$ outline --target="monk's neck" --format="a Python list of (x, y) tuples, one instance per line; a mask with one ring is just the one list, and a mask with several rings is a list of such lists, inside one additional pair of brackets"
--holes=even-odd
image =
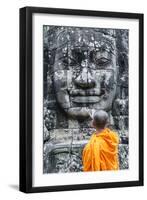
[(100, 128), (96, 128), (96, 135), (98, 135), (103, 132), (105, 128), (101, 129)]

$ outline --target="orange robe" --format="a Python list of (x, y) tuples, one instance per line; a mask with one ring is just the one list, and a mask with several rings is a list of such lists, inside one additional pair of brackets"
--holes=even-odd
[(98, 134), (97, 135), (95, 131), (92, 135), (89, 142), (88, 143), (84, 148), (82, 155), (83, 167), (83, 171), (93, 171), (112, 170), (117, 170), (119, 169), (118, 152), (119, 137), (118, 137), (117, 133), (114, 132), (107, 128), (106, 127), (103, 131)]

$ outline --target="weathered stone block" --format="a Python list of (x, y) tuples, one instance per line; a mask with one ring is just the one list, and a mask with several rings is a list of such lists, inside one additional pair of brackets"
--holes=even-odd
[(120, 145), (119, 148), (119, 157), (120, 169), (129, 169), (129, 149), (128, 145)]
[(123, 130), (121, 131), (128, 130), (128, 116), (125, 116), (121, 115), (119, 116), (115, 117), (117, 116), (113, 117), (115, 129), (118, 130)]
[(128, 115), (128, 99), (116, 99), (113, 104), (113, 106), (112, 115), (115, 116), (126, 115), (124, 116)]

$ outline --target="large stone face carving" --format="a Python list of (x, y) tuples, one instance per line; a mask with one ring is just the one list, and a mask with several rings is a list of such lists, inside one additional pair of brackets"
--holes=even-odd
[(82, 171), (81, 155), (83, 147), (86, 144), (94, 130), (91, 126), (91, 123), (87, 109), (105, 109), (109, 114), (109, 120), (110, 124), (118, 133), (120, 137), (119, 155), (120, 159), (120, 169), (126, 169), (129, 167), (128, 156), (128, 30), (119, 30), (90, 28), (68, 27), (44, 26), (43, 36), (44, 44), (44, 129), (44, 173), (63, 172), (73, 172)]
[(71, 31), (71, 28), (63, 30), (57, 38), (57, 50), (55, 56), (53, 80), (54, 84), (55, 91), (58, 103), (65, 112), (72, 117), (79, 118), (88, 116), (87, 107), (90, 109), (103, 109), (108, 111), (112, 108), (112, 103), (114, 99), (116, 91), (117, 73), (116, 52), (116, 48), (115, 31), (102, 31), (95, 29), (76, 28)]

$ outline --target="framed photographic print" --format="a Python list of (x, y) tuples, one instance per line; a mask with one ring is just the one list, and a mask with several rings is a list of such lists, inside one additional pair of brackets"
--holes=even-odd
[(143, 14), (135, 13), (126, 13), (99, 11), (77, 10), (50, 8), (26, 7), (20, 9), (20, 191), (29, 193), (34, 192), (46, 192), (68, 190), (76, 190), (106, 188), (118, 187), (139, 186), (143, 186)]

